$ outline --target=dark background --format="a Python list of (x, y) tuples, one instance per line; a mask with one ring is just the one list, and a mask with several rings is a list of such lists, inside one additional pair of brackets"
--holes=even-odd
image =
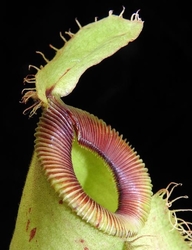
[[(1, 38), (3, 45), (1, 49), (4, 59), (1, 71), (2, 80), (1, 84), (2, 102), (1, 122), (3, 129), (3, 138), (2, 155), (3, 159), (1, 180), (3, 197), (0, 209), (5, 209), (2, 214), (4, 218), (3, 241), (4, 249), (7, 249), (13, 232), (19, 203), (34, 145), (34, 132), (40, 113), (30, 118), (22, 113), (27, 106), (20, 103), (22, 89), (24, 88), (23, 79), (26, 75), (35, 71), (28, 71), (28, 64), (39, 66), (45, 62), (35, 51), (42, 51), (50, 60), (54, 55), (54, 51), (48, 47), (50, 43), (59, 48), (64, 45), (59, 35), (60, 31), (64, 32), (70, 30), (75, 33), (78, 29), (74, 19), (77, 17), (82, 26), (93, 21), (96, 16), (100, 19), (107, 16), (109, 10), (114, 10), (114, 14), (119, 14), (122, 10), (122, 4), (126, 7), (124, 18), (128, 18), (140, 8), (140, 17), (145, 21), (143, 30), (138, 39), (98, 65), (87, 70), (81, 78), (76, 88), (69, 96), (64, 99), (66, 103), (88, 111), (101, 118), (121, 133), (137, 151), (147, 166), (152, 179), (154, 192), (168, 185), (171, 181), (183, 183), (183, 186), (176, 189), (172, 197), (188, 194), (190, 199), (183, 199), (174, 203), (174, 208), (187, 208), (192, 207), (192, 182), (191, 171), (192, 167), (191, 152), (191, 143), (192, 139), (191, 128), (191, 73), (192, 49), (190, 16), (191, 15), (188, 1), (173, 1), (174, 5), (169, 3), (172, 1), (125, 1), (50, 1), (42, 2), (26, 1), (21, 3), (17, 2), (12, 3), (7, 1), (5, 8), (1, 9), (4, 27)], [(184, 219), (192, 221), (192, 213), (188, 212), (179, 214)]]

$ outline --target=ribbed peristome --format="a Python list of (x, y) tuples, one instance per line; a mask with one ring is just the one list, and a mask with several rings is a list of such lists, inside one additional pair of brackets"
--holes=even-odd
[[(150, 209), (151, 191), (151, 180), (145, 167), (143, 162), (137, 154), (115, 130), (108, 126), (101, 120), (85, 111), (66, 105), (61, 100), (57, 100), (53, 97), (49, 99), (49, 107), (44, 110), (37, 127), (36, 132), (36, 143), (35, 148), (41, 164), (44, 169), (50, 183), (59, 195), (81, 218), (97, 228), (111, 235), (115, 235), (121, 237), (130, 237), (136, 234), (146, 221)], [(85, 193), (75, 174), (71, 155), (73, 142), (76, 138), (79, 144), (92, 150), (98, 154), (106, 162), (113, 173), (117, 183), (119, 198), (118, 208), (116, 212), (111, 212), (96, 202)]]

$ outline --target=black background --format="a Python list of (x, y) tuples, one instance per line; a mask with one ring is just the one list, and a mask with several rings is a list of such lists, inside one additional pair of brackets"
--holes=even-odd
[[(54, 55), (54, 51), (48, 47), (50, 43), (59, 48), (64, 45), (59, 35), (60, 31), (64, 32), (70, 30), (75, 33), (78, 29), (74, 19), (77, 18), (82, 26), (93, 21), (96, 16), (100, 19), (107, 16), (109, 10), (114, 10), (114, 14), (119, 14), (122, 10), (122, 4), (126, 9), (123, 17), (129, 19), (132, 13), (140, 9), (140, 16), (144, 21), (144, 28), (138, 39), (98, 65), (87, 70), (81, 78), (76, 88), (64, 101), (68, 104), (89, 111), (105, 121), (121, 133), (133, 146), (146, 164), (152, 179), (154, 192), (168, 185), (171, 181), (183, 183), (183, 186), (176, 189), (172, 198), (186, 194), (190, 196), (188, 200), (183, 199), (176, 202), (174, 208), (187, 208), (192, 207), (192, 182), (191, 171), (192, 167), (191, 152), (191, 143), (192, 139), (191, 128), (191, 65), (192, 57), (190, 11), (188, 1), (161, 1), (125, 1), (51, 1), (41, 2), (27, 1), (20, 3), (16, 1), (12, 3), (7, 1), (5, 8), (2, 8), (3, 26), (1, 39), (2, 43), (3, 66), (1, 73), (1, 80), (2, 106), (1, 119), (3, 140), (2, 153), (2, 198), (1, 209), (6, 210), (2, 213), (5, 223), (3, 230), (3, 241), (4, 249), (7, 249), (13, 232), (19, 203), (21, 195), (33, 150), (34, 132), (40, 113), (30, 118), (22, 113), (27, 106), (20, 103), (22, 89), (24, 88), (23, 79), (26, 75), (35, 71), (28, 71), (28, 64), (39, 66), (45, 62), (35, 51), (42, 51), (50, 60)], [(192, 221), (192, 212), (178, 214), (185, 219)]]

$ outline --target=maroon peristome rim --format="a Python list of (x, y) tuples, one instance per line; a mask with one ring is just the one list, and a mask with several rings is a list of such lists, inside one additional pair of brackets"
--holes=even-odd
[[(44, 169), (47, 176), (52, 185), (59, 195), (81, 218), (97, 228), (111, 235), (115, 235), (121, 237), (129, 237), (135, 235), (144, 224), (147, 218), (150, 209), (151, 191), (151, 180), (145, 167), (143, 162), (134, 150), (122, 138), (115, 130), (108, 126), (101, 120), (85, 111), (64, 104), (61, 100), (57, 100), (53, 97), (49, 99), (49, 107), (45, 108), (38, 124), (35, 135), (36, 136), (35, 147), (40, 163)], [(113, 213), (100, 205), (92, 199), (85, 193), (78, 180), (74, 172), (71, 156), (72, 145), (74, 138), (77, 138), (78, 143), (92, 150), (102, 157), (111, 169), (116, 179), (119, 193), (119, 202), (117, 211)]]

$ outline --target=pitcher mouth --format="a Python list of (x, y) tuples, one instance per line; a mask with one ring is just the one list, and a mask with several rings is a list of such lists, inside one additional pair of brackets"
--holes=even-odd
[[(53, 187), (59, 195), (76, 213), (80, 217), (95, 227), (111, 235), (115, 235), (121, 237), (130, 237), (136, 234), (146, 221), (150, 208), (150, 202), (152, 193), (151, 188), (151, 181), (143, 162), (137, 154), (115, 130), (108, 126), (101, 120), (85, 111), (64, 104), (61, 100), (56, 100), (54, 97), (49, 99), (49, 107), (44, 109), (36, 130), (36, 142), (35, 148), (40, 163)], [(75, 173), (71, 155), (74, 139), (81, 146), (85, 147), (94, 152), (105, 161), (117, 184), (118, 200), (118, 207), (116, 211), (112, 212), (99, 204), (86, 193), (79, 182)]]

